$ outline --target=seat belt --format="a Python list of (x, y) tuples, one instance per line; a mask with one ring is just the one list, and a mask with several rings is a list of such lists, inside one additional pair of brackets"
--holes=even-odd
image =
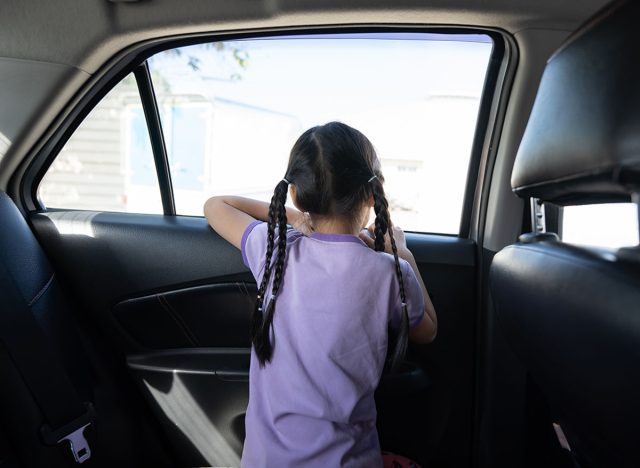
[(95, 419), (95, 412), (91, 403), (83, 402), (71, 382), (59, 358), (58, 353), (35, 319), (3, 262), (0, 259), (0, 296), (2, 300), (0, 311), (0, 337), (45, 419), (45, 423), (39, 434), (46, 445), (54, 445), (68, 441), (75, 461), (82, 464), (91, 457), (91, 450), (83, 432)]
[(19, 465), (7, 440), (4, 433), (0, 430), (0, 468), (19, 468)]

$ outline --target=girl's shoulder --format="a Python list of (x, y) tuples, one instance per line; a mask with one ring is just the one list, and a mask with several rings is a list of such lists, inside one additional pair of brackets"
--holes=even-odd
[(287, 230), (287, 243), (292, 243), (296, 241), (305, 237), (307, 237), (303, 233), (293, 228)]
[[(395, 274), (395, 259), (393, 255), (385, 252), (377, 252), (371, 249), (369, 249), (373, 258), (373, 261), (377, 262), (380, 268), (389, 269)], [(412, 268), (407, 261), (402, 258), (398, 257), (398, 259), (402, 273), (405, 274)]]

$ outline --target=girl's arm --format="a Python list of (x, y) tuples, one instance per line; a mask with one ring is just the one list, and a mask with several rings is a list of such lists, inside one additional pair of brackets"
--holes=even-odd
[[(437, 332), (437, 316), (433, 305), (427, 290), (412, 253), (407, 247), (404, 233), (400, 228), (392, 227), (397, 248), (398, 256), (408, 262), (414, 272), (417, 279), (421, 287), (424, 299), (425, 308), (422, 319), (419, 323), (410, 330), (409, 335), (409, 340), (419, 343), (429, 343), (434, 340)], [(374, 249), (374, 224), (368, 227), (368, 232), (362, 232), (359, 237), (370, 247)], [(392, 253), (390, 240), (388, 234), (385, 237), (385, 252)]]
[[(249, 224), (256, 220), (267, 221), (268, 219), (269, 203), (259, 201), (237, 196), (216, 196), (208, 199), (204, 205), (204, 214), (210, 226), (222, 237), (236, 247), (240, 249), (242, 236)], [(304, 222), (304, 217), (301, 212), (293, 208), (287, 207), (287, 222), (295, 227)]]
[(419, 343), (429, 343), (433, 341), (437, 333), (437, 316), (433, 305), (412, 253), (408, 249), (405, 244), (404, 249), (398, 249), (398, 256), (407, 261), (413, 270), (421, 286), (425, 304), (425, 310), (422, 320), (414, 327), (409, 331), (409, 340)]

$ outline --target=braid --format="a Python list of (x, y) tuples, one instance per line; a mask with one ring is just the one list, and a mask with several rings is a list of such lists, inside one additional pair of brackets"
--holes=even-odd
[(389, 224), (388, 203), (386, 199), (382, 185), (378, 179), (375, 179), (371, 182), (374, 200), (374, 210), (376, 215), (375, 222), (375, 230), (374, 228), (375, 239), (374, 243), (375, 251), (384, 251), (384, 237), (389, 229)]
[(394, 350), (391, 358), (390, 369), (395, 370), (398, 366), (405, 356), (408, 345), (409, 323), (408, 312), (406, 302), (406, 297), (403, 278), (395, 241), (392, 230), (390, 228), (389, 233), (391, 245), (395, 263), (396, 274), (399, 286), (401, 301), (401, 315), (399, 329), (395, 344)]
[(284, 262), (286, 251), (286, 241), (287, 223), (286, 212), (284, 208), (284, 201), (283, 203), (282, 208), (278, 214), (278, 222), (279, 232), (277, 257), (275, 267), (275, 275), (272, 290), (273, 297), (275, 297), (279, 290), (284, 270)]
[(385, 234), (389, 235), (391, 247), (394, 259), (396, 275), (398, 282), (402, 308), (399, 330), (395, 339), (395, 345), (389, 361), (388, 366), (391, 371), (395, 370), (404, 358), (408, 346), (409, 324), (408, 313), (406, 303), (406, 296), (403, 278), (388, 209), (388, 204), (381, 181), (377, 178), (373, 178), (370, 182), (374, 200), (374, 210), (376, 215), (374, 232), (375, 236), (374, 246), (376, 251), (384, 251), (384, 238)]
[(263, 319), (263, 308), (265, 292), (271, 272), (270, 268), (274, 245), (274, 240), (275, 226), (272, 220), (274, 216), (274, 203), (275, 195), (274, 193), (268, 212), (267, 241), (266, 258), (263, 276), (258, 291), (250, 328), (251, 338), (258, 356), (264, 356), (264, 346), (261, 334)]
[[(275, 299), (280, 287), (283, 273), (286, 250), (286, 244), (287, 224), (285, 204), (287, 196), (288, 183), (283, 179), (276, 187), (269, 207), (268, 218), (267, 247), (263, 277), (259, 288), (251, 325), (251, 337), (260, 365), (263, 366), (271, 360), (273, 348), (270, 338), (270, 334), (275, 308)], [(278, 249), (275, 267), (275, 276), (273, 284), (272, 295), (263, 314), (263, 307), (267, 288), (271, 276), (272, 268), (271, 262), (273, 255), (275, 240), (275, 230), (278, 225)]]

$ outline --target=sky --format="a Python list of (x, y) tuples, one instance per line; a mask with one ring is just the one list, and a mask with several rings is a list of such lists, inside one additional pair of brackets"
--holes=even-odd
[[(318, 39), (279, 39), (232, 41), (225, 43), (226, 51), (220, 52), (203, 44), (181, 48), (181, 56), (164, 53), (156, 56), (150, 61), (152, 69), (160, 71), (171, 83), (172, 93), (213, 95), (296, 116), (305, 127), (337, 118), (345, 119), (354, 114), (365, 114), (382, 106), (401, 105), (427, 99), (432, 95), (480, 96), (488, 61), (492, 46), (487, 36), (473, 35), (472, 39), (486, 42), (456, 42), (449, 40), (433, 40), (444, 35), (413, 34), (399, 39), (328, 38)], [(238, 49), (248, 56), (245, 70), (238, 66), (232, 56), (231, 49)], [(199, 58), (200, 70), (194, 71), (185, 65), (187, 56)], [(234, 82), (227, 78), (237, 72), (242, 78)]]

